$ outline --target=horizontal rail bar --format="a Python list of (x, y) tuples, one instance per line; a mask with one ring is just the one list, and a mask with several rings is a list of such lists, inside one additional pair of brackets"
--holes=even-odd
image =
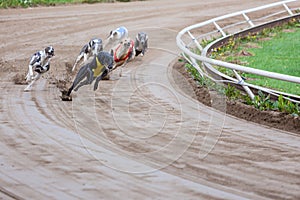
[(193, 29), (198, 28), (205, 25), (210, 24), (214, 22), (236, 16), (241, 15), (252, 12), (261, 10), (272, 7), (285, 4), (286, 3), (294, 2), (298, 0), (285, 0), (287, 1), (278, 2), (270, 4), (255, 8), (249, 9), (243, 11), (239, 11), (234, 13), (229, 14), (214, 18), (200, 23), (192, 25), (183, 29), (178, 33), (178, 37), (181, 38), (182, 35), (188, 31), (192, 30)]
[(186, 49), (183, 49), (184, 53), (185, 53), (203, 62), (205, 62), (209, 63), (213, 65), (225, 67), (234, 70), (236, 70), (248, 73), (250, 73), (267, 77), (276, 79), (290, 82), (299, 83), (300, 85), (300, 77), (293, 76), (266, 71), (264, 70), (256, 69), (235, 64), (213, 59), (198, 55)]

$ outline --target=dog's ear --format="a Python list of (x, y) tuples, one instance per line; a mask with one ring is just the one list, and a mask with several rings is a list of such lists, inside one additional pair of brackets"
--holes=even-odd
[(45, 50), (45, 52), (48, 52), (50, 49), (50, 47), (46, 47)]
[(110, 31), (109, 35), (106, 37), (108, 38), (112, 35), (112, 31)]

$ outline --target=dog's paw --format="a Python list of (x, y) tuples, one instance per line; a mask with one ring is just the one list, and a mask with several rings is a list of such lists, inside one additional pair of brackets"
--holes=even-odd
[(110, 75), (106, 75), (106, 76), (101, 79), (103, 80), (110, 80)]
[(72, 101), (72, 96), (70, 95), (68, 95), (68, 91), (64, 90), (61, 91), (62, 95), (59, 97), (63, 100), (61, 101)]
[(72, 97), (71, 96), (63, 95), (59, 97), (63, 100), (61, 101), (72, 101)]
[(28, 86), (24, 89), (24, 92), (28, 92), (31, 91), (32, 87)]

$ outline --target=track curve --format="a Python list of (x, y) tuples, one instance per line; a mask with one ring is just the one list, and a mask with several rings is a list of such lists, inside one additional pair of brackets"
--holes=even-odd
[[(225, 1), (213, 0), (208, 3), (192, 0), (158, 0), (142, 2), (64, 6), (44, 8), (0, 10), (1, 33), (1, 80), (0, 84), (2, 89), (0, 115), (1, 126), (0, 145), (2, 150), (0, 156), (0, 198), (7, 199), (117, 199), (121, 197), (129, 199), (299, 199), (300, 161), (299, 136), (234, 118), (198, 103), (191, 97), (192, 91), (188, 91), (188, 82), (179, 74), (172, 70), (172, 64), (179, 54), (175, 41), (177, 32), (187, 25), (223, 14), (261, 5), (261, 1), (241, 2), (235, 0)], [(110, 30), (124, 24), (129, 30), (132, 38), (138, 30), (146, 31), (149, 35), (150, 48), (145, 57), (137, 59), (127, 65), (121, 78), (115, 72), (109, 81), (102, 81), (95, 94), (89, 86), (75, 93), (72, 102), (61, 102), (58, 89), (48, 81), (54, 76), (61, 78), (65, 62), (72, 62), (84, 42), (95, 36), (105, 37)], [(49, 75), (40, 81), (31, 93), (23, 93), (23, 86), (11, 84), (12, 75), (25, 72), (30, 53), (48, 44), (54, 45), (56, 52)], [(213, 105), (224, 107), (223, 99), (218, 99)], [(268, 0), (263, 3), (275, 2)]]

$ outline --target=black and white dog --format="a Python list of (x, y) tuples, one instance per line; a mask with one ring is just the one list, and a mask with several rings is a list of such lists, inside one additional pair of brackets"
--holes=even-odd
[[(23, 90), (26, 91), (30, 91), (32, 87), (33, 84), (40, 78), (41, 74), (42, 74), (46, 72), (50, 69), (50, 61), (53, 56), (54, 56), (54, 49), (52, 46), (48, 46), (43, 50), (37, 52), (33, 54), (30, 60), (28, 74), (27, 72), (26, 78), (26, 82), (30, 82), (28, 86)], [(36, 72), (35, 76), (34, 73), (34, 72)]]
[(107, 48), (111, 48), (110, 49), (118, 44), (124, 39), (128, 38), (128, 31), (126, 27), (122, 26), (118, 27), (117, 29), (110, 31), (110, 33), (108, 37), (105, 45), (105, 49)]
[(137, 57), (140, 53), (142, 57), (143, 55), (144, 57), (146, 50), (147, 52), (148, 46), (148, 35), (144, 32), (140, 32), (136, 35), (135, 42), (135, 50), (136, 54), (135, 54)]
[(78, 63), (83, 59), (83, 62), (85, 62), (90, 56), (95, 55), (101, 51), (103, 50), (103, 44), (101, 39), (99, 38), (94, 38), (89, 41), (89, 43), (85, 44), (82, 48), (73, 66), (72, 71), (74, 71)]
[(81, 87), (88, 84), (92, 84), (93, 81), (96, 80), (94, 84), (94, 91), (98, 88), (98, 84), (100, 80), (104, 77), (111, 71), (115, 68), (114, 60), (112, 55), (110, 53), (103, 51), (102, 51), (95, 55), (91, 61), (83, 65), (79, 70), (71, 86), (63, 99), (68, 100), (72, 91), (76, 91)]

